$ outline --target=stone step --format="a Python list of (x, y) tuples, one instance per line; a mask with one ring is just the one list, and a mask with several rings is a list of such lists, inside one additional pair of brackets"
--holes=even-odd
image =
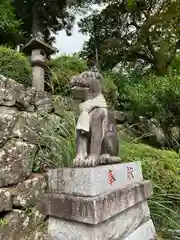
[(51, 240), (57, 240), (155, 240), (156, 232), (152, 222), (150, 218), (149, 207), (148, 209), (147, 201), (143, 201), (124, 211), (116, 215), (112, 218), (108, 220), (96, 225), (92, 225), (60, 219), (51, 217), (49, 218), (48, 231)]
[(38, 207), (42, 214), (51, 216), (85, 223), (92, 224), (97, 224), (102, 222), (120, 213), (145, 200), (152, 195), (152, 185), (150, 181), (142, 181), (138, 183), (132, 183), (108, 193), (104, 194), (94, 197), (81, 197), (72, 195), (62, 194), (52, 193), (54, 194), (46, 194), (39, 204)]

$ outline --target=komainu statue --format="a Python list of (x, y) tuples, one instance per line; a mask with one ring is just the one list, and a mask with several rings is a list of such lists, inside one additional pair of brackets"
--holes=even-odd
[(73, 167), (93, 167), (102, 164), (108, 164), (118, 162), (121, 160), (117, 157), (118, 153), (118, 141), (115, 121), (114, 116), (107, 108), (107, 103), (103, 95), (102, 76), (99, 72), (85, 71), (79, 75), (72, 77), (71, 82), (72, 93), (74, 98), (82, 101), (79, 105), (80, 115), (78, 119), (76, 128), (77, 132), (77, 145), (76, 156), (73, 162)]

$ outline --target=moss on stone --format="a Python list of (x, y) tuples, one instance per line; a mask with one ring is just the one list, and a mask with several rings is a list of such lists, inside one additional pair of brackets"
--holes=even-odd
[(176, 152), (172, 151), (164, 150), (157, 149), (144, 144), (126, 143), (122, 143), (122, 144), (120, 148), (120, 153), (123, 160), (123, 161), (127, 162), (134, 161), (141, 161), (142, 165), (144, 179), (152, 180), (152, 182), (160, 187), (164, 190), (169, 193), (178, 194), (180, 194), (180, 160), (179, 156)]

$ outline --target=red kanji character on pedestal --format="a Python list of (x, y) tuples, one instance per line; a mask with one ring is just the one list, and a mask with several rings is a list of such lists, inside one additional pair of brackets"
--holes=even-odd
[(108, 182), (111, 186), (116, 180), (114, 174), (111, 170), (109, 170), (108, 175)]

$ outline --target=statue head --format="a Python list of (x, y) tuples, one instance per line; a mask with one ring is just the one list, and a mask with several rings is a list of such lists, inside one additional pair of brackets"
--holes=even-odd
[(88, 99), (93, 98), (101, 93), (102, 93), (103, 88), (102, 84), (102, 80), (103, 80), (102, 76), (99, 72), (93, 71), (86, 71), (76, 76), (73, 76), (70, 82), (73, 97), (80, 100), (84, 101)]

